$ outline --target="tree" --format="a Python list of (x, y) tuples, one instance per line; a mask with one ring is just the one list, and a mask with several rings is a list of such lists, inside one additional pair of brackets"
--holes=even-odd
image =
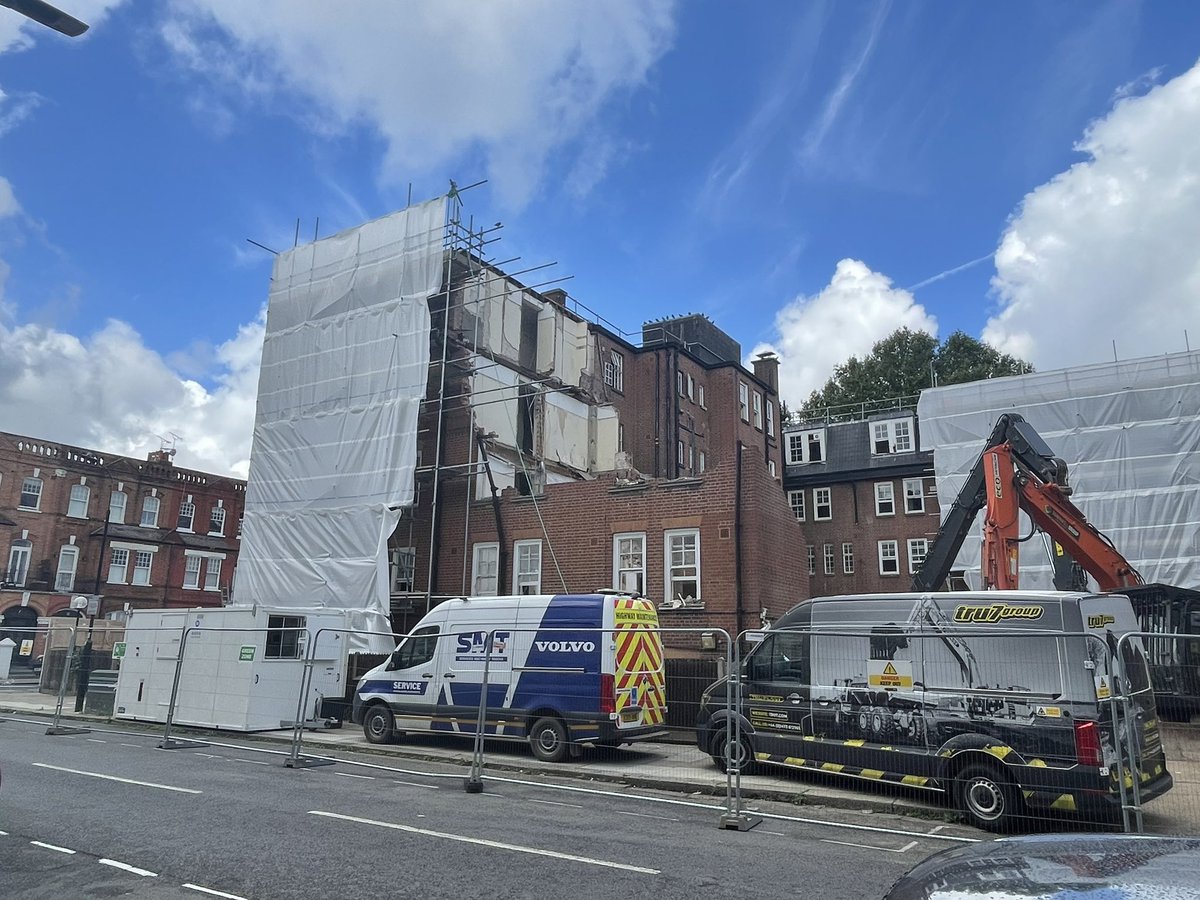
[(932, 384), (943, 385), (960, 383), (1033, 371), (1033, 367), (1026, 362), (1006, 354), (960, 331), (956, 331), (941, 344), (931, 335), (904, 327), (875, 344), (870, 353), (861, 358), (853, 357), (836, 367), (832, 376), (819, 391), (814, 391), (796, 414), (799, 419), (820, 417), (835, 407), (876, 406), (900, 398), (913, 398)]

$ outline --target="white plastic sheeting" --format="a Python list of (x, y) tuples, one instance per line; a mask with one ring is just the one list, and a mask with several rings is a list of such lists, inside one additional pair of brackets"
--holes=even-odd
[[(943, 514), (948, 510), (1000, 413), (1017, 412), (1030, 422), (1054, 452), (1068, 463), (1073, 500), (1093, 525), (1109, 536), (1118, 550), (1140, 571), (1146, 581), (1200, 587), (1200, 352), (1189, 352), (969, 383), (923, 391), (918, 404), (922, 449), (933, 449), (939, 501)], [(1042, 543), (1032, 541), (1021, 546), (1021, 588), (1051, 588), (1052, 568)], [(973, 586), (979, 586), (981, 515), (957, 560)], [(1030, 524), (1023, 518), (1024, 535)]]
[[(235, 595), (237, 603), (348, 609), (350, 628), (390, 633), (387, 543), (403, 507), (412, 502), (419, 407), (425, 393), (429, 360), (430, 319), (427, 300), (441, 286), (445, 200), (441, 197), (278, 255), (272, 277)], [(388, 638), (360, 635), (351, 647), (385, 652), (394, 645)]]

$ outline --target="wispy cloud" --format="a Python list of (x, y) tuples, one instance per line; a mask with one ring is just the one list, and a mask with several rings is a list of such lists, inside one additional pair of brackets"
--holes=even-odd
[(905, 290), (911, 292), (937, 282), (971, 268), (982, 263), (993, 259), (993, 253), (989, 253), (949, 269), (945, 270), (905, 288)]

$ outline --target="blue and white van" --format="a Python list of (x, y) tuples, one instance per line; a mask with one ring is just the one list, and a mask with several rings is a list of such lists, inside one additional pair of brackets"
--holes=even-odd
[(600, 593), (451, 599), (430, 610), (387, 660), (361, 677), (353, 702), (352, 722), (362, 724), (367, 741), (386, 744), (409, 732), (474, 735), (477, 728), (488, 636), (493, 637), (488, 669), (484, 733), (490, 738), (528, 741), (539, 760), (560, 761), (583, 744), (614, 746), (663, 734), (666, 708), (663, 656), (656, 609), (651, 601), (622, 594)]

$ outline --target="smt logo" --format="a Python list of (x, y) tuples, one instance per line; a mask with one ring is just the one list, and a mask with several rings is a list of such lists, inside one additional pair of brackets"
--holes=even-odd
[(540, 652), (563, 653), (576, 653), (581, 652), (590, 653), (596, 651), (596, 644), (591, 641), (535, 641), (535, 647)]
[(1087, 623), (1089, 628), (1097, 629), (1105, 627), (1107, 625), (1115, 624), (1115, 617), (1107, 614), (1087, 616)]
[[(455, 660), (460, 661), (475, 661), (482, 662), (487, 655), (487, 631), (477, 631), (458, 635)], [(493, 637), (490, 658), (492, 662), (502, 662), (507, 661), (507, 645), (510, 635), (508, 631), (495, 631)]]
[(985, 623), (990, 624), (1009, 619), (1037, 619), (1042, 617), (1044, 610), (1041, 605), (1013, 605), (1001, 603), (995, 603), (987, 605), (960, 605), (955, 607), (953, 617), (954, 623)]

